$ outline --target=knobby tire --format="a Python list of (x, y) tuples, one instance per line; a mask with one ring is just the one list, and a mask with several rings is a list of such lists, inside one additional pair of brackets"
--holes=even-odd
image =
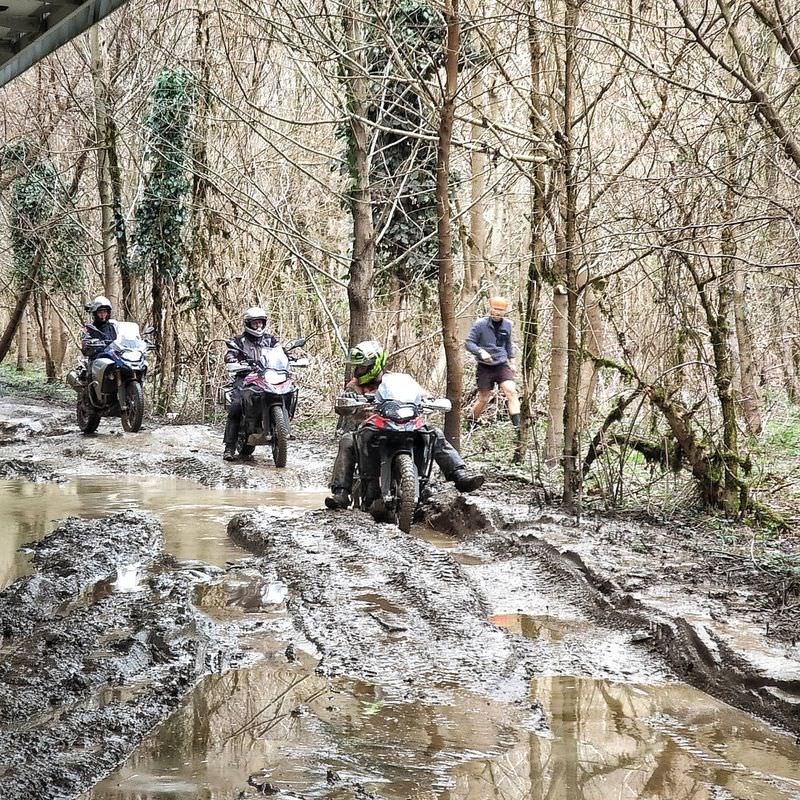
[(395, 486), (396, 508), (395, 506), (396, 523), (400, 530), (406, 533), (410, 532), (416, 504), (415, 499), (416, 480), (413, 461), (410, 455), (406, 453), (401, 453), (395, 457), (393, 465), (393, 478)]
[(144, 401), (142, 385), (137, 380), (132, 380), (126, 386), (126, 402), (127, 410), (121, 414), (121, 418), (123, 429), (127, 432), (138, 432), (142, 424), (144, 409)]
[(287, 463), (288, 450), (289, 428), (287, 419), (282, 406), (275, 405), (271, 407), (272, 427), (273, 427), (272, 440), (272, 450), (274, 462), (276, 467), (285, 467)]

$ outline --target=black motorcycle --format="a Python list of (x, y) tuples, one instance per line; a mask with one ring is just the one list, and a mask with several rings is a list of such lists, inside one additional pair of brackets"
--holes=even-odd
[[(256, 446), (270, 444), (275, 467), (285, 467), (288, 459), (288, 442), (290, 434), (290, 420), (294, 417), (297, 405), (299, 390), (292, 377), (291, 368), (309, 366), (308, 358), (294, 358), (290, 352), (303, 347), (308, 339), (300, 338), (283, 346), (279, 344), (269, 349), (259, 362), (250, 362), (251, 371), (242, 381), (242, 419), (237, 446), (239, 457), (247, 458), (253, 454)], [(243, 361), (248, 360), (246, 355), (233, 340), (227, 342), (229, 347), (239, 351)], [(229, 403), (231, 386), (223, 388), (226, 407)], [(238, 372), (241, 367), (231, 365)]]
[[(77, 423), (82, 433), (90, 434), (95, 432), (103, 416), (120, 416), (124, 431), (137, 432), (141, 428), (144, 411), (143, 383), (148, 369), (147, 352), (155, 347), (141, 337), (137, 323), (115, 321), (116, 337), (111, 343), (103, 341), (101, 333), (91, 325), (86, 326), (88, 331), (97, 335), (96, 339), (89, 340), (88, 344), (101, 348), (93, 359), (81, 359), (77, 367), (66, 376), (66, 383), (78, 393), (76, 411)], [(153, 328), (146, 328), (144, 334), (152, 332)]]
[(378, 521), (393, 521), (403, 532), (409, 532), (416, 509), (430, 479), (436, 433), (426, 426), (422, 412), (429, 410), (449, 412), (452, 404), (446, 399), (423, 399), (421, 388), (411, 376), (403, 373), (387, 373), (374, 396), (353, 397), (345, 396), (337, 400), (336, 411), (340, 414), (354, 413), (368, 405), (373, 406), (373, 413), (359, 425), (354, 434), (356, 446), (356, 464), (352, 493), (354, 507), (367, 511)]

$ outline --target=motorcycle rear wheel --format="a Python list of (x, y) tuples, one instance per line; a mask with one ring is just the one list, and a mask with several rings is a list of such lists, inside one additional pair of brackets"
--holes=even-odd
[(121, 420), (123, 428), (126, 432), (138, 432), (142, 424), (144, 408), (144, 402), (142, 385), (136, 380), (132, 380), (125, 387), (127, 410), (121, 414)]
[(395, 457), (393, 465), (393, 493), (396, 499), (395, 511), (396, 523), (400, 530), (406, 533), (410, 533), (415, 507), (415, 477), (413, 461), (408, 453), (401, 453)]
[(274, 462), (276, 467), (285, 467), (287, 463), (288, 451), (289, 427), (284, 410), (282, 406), (274, 405), (270, 410), (272, 421), (272, 440), (271, 444)]
[(78, 400), (76, 410), (77, 425), (83, 434), (92, 434), (97, 430), (101, 418), (100, 414), (90, 411), (84, 404), (82, 400)]

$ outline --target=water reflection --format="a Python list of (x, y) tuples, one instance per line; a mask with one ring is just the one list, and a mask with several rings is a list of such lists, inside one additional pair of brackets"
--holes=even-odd
[[(531, 697), (541, 702), (552, 730), (536, 733), (522, 723), (524, 708), (501, 705), (467, 693), (453, 693), (449, 702), (438, 705), (390, 700), (378, 686), (340, 681), (329, 682), (301, 664), (286, 664), (276, 655), (254, 668), (205, 680), (184, 706), (130, 757), (126, 764), (86, 796), (92, 800), (185, 800), (202, 796), (211, 800), (233, 800), (246, 785), (248, 776), (260, 771), (273, 787), (305, 797), (352, 797), (342, 786), (352, 780), (385, 799), (426, 798), (441, 800), (657, 800), (790, 800), (800, 793), (800, 751), (793, 740), (695, 690), (679, 684), (645, 686), (563, 677), (543, 677), (531, 683)], [(329, 787), (325, 776), (330, 768), (343, 779), (336, 789)]]
[(58, 520), (71, 515), (96, 518), (127, 509), (138, 509), (152, 512), (162, 521), (167, 549), (179, 558), (199, 560), (220, 565), (231, 559), (241, 558), (244, 552), (233, 544), (226, 535), (227, 521), (237, 512), (262, 505), (292, 509), (320, 508), (326, 492), (290, 490), (264, 491), (210, 488), (191, 481), (165, 476), (83, 476), (63, 484), (35, 484), (20, 480), (1, 480), (0, 488), (0, 589), (29, 570), (28, 559), (17, 551), (21, 545), (41, 538), (54, 529)]
[(583, 800), (718, 800), (722, 798), (741, 800), (772, 800), (796, 798), (800, 789), (800, 749), (792, 738), (776, 732), (766, 725), (683, 684), (644, 686), (570, 677), (556, 676), (537, 679), (531, 683), (531, 694), (541, 702), (551, 723), (551, 737), (529, 735), (497, 759), (457, 772), (455, 787), (441, 795), (442, 800), (477, 800), (481, 798), (512, 800), (578, 799)]

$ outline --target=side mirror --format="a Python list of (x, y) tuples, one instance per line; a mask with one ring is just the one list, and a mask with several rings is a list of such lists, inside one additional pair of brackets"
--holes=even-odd
[(284, 348), (285, 352), (289, 352), (295, 349), (304, 347), (306, 343), (306, 338), (300, 338), (289, 342)]
[(146, 327), (145, 327), (142, 332), (143, 335), (147, 335), (152, 333), (155, 332), (155, 327), (151, 325), (150, 325)]
[(450, 400), (445, 398), (437, 398), (425, 402), (425, 406), (430, 409), (445, 412), (450, 412), (452, 409), (452, 404)]
[(364, 406), (366, 401), (363, 397), (351, 397), (343, 396), (336, 399), (334, 407), (335, 412), (340, 415), (344, 415), (352, 413), (359, 408)]

